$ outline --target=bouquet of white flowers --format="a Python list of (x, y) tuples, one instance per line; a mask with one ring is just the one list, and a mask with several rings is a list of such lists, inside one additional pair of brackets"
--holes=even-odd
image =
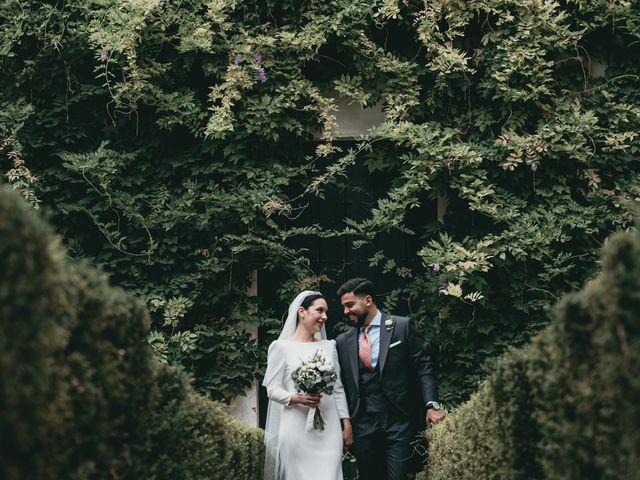
[[(336, 372), (332, 363), (327, 361), (322, 355), (320, 351), (317, 351), (308, 361), (303, 361), (301, 365), (293, 371), (292, 378), (296, 389), (298, 393), (309, 393), (307, 394), (319, 393), (331, 395), (333, 392), (333, 384), (337, 378)], [(310, 409), (307, 419), (306, 430), (317, 429), (324, 430), (324, 421), (319, 407)]]

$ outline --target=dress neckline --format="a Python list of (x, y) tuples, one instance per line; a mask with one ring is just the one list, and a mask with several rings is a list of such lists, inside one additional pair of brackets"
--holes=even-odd
[(323, 341), (322, 339), (309, 342), (299, 341), (288, 339), (282, 339), (280, 340), (287, 341), (292, 343), (303, 344), (315, 344), (320, 343)]

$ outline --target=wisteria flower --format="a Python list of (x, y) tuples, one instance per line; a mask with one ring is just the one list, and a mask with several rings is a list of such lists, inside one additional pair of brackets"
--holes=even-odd
[(258, 76), (259, 80), (263, 83), (267, 80), (264, 67), (258, 67), (257, 72), (258, 70)]
[(253, 57), (255, 61), (259, 64), (263, 63), (262, 62), (262, 58), (261, 54), (257, 53), (253, 55)]
[(100, 57), (99, 57), (101, 61), (106, 61), (109, 57), (109, 52), (107, 51), (103, 51), (100, 53)]
[(435, 273), (439, 273), (441, 271), (441, 267), (440, 264), (436, 263), (434, 263), (432, 271)]
[(243, 55), (242, 55), (238, 53), (238, 54), (235, 55), (234, 60), (234, 64), (239, 65), (244, 59)]

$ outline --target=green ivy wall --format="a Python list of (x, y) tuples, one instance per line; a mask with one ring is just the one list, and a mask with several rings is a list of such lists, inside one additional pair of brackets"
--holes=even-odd
[[(611, 232), (629, 227), (639, 193), (640, 53), (640, 12), (630, 1), (530, 0), (338, 1), (104, 0), (45, 2), (6, 0), (0, 7), (0, 131), (2, 180), (21, 190), (28, 201), (46, 211), (73, 255), (100, 264), (119, 285), (135, 293), (151, 309), (151, 343), (159, 360), (181, 364), (195, 375), (196, 388), (215, 399), (230, 399), (244, 389), (264, 364), (264, 349), (257, 349), (237, 325), (260, 324), (268, 334), (280, 312), (261, 308), (266, 299), (246, 296), (252, 273), (279, 272), (287, 278), (280, 290), (284, 305), (293, 292), (307, 285), (333, 291), (340, 275), (311, 269), (304, 243), (338, 238), (371, 262), (367, 271), (398, 287), (384, 292), (384, 308), (411, 313), (429, 343), (439, 368), (443, 399), (453, 404), (467, 398), (484, 375), (478, 366), (514, 345), (522, 345), (548, 322), (547, 309), (565, 292), (579, 287), (596, 272), (599, 247)], [(384, 175), (389, 184), (357, 218), (339, 218), (338, 227), (299, 219), (307, 204), (331, 205), (335, 192), (350, 188), (353, 171), (364, 166), (371, 174)], [(331, 140), (335, 105), (333, 93), (364, 108), (382, 104), (387, 119), (350, 147)], [(418, 246), (403, 260), (382, 241), (395, 231), (411, 237)], [(437, 197), (448, 204), (441, 222), (429, 215), (410, 223), (407, 218), (435, 205)], [(604, 77), (591, 76), (596, 63), (608, 65)]]

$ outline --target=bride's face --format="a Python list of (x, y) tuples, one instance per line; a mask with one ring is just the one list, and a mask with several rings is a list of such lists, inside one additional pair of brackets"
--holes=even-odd
[(299, 322), (299, 326), (300, 326), (313, 333), (319, 332), (327, 319), (328, 306), (326, 300), (322, 298), (317, 298), (306, 310), (302, 307), (298, 310)]

